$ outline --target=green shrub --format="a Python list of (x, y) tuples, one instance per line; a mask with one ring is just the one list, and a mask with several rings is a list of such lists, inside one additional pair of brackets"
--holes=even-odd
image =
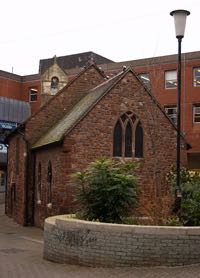
[[(191, 226), (199, 226), (200, 224), (200, 177), (199, 173), (193, 172), (188, 170), (184, 168), (182, 168), (180, 174), (180, 178), (182, 193), (181, 207), (180, 216), (180, 220), (182, 221), (184, 225)], [(176, 180), (176, 174), (175, 170), (172, 170), (168, 176), (168, 180), (171, 182), (173, 190), (175, 190)]]
[(195, 178), (195, 180), (194, 180), (188, 184), (183, 184), (182, 189), (183, 187), (183, 196), (181, 206), (182, 211), (182, 215), (181, 215), (185, 225), (192, 226), (200, 226), (200, 178)]
[(138, 165), (134, 162), (117, 162), (113, 160), (105, 158), (101, 158), (90, 164), (86, 170), (82, 172), (77, 172), (74, 176), (79, 185), (79, 189), (76, 196), (77, 201), (82, 205), (82, 209), (78, 213), (83, 219), (94, 220), (98, 220), (101, 222), (122, 223), (122, 218), (128, 214), (129, 209), (137, 205), (137, 191), (135, 170)]

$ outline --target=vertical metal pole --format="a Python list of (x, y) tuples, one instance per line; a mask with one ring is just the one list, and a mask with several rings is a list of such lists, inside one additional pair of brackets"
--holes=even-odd
[(177, 145), (176, 170), (177, 174), (176, 185), (176, 196), (177, 198), (181, 198), (182, 197), (181, 194), (180, 175), (180, 159), (181, 141), (181, 46), (182, 36), (178, 37), (177, 36), (178, 42), (178, 82), (177, 101)]

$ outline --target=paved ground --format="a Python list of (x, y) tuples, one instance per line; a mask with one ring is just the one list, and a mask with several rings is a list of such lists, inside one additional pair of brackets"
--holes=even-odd
[(180, 278), (200, 278), (200, 265), (196, 265), (183, 267), (175, 267), (137, 268), (94, 268), (66, 265), (53, 263), (45, 260), (42, 257), (43, 244), (42, 231), (39, 229), (31, 227), (22, 227), (13, 222), (12, 220), (4, 215), (3, 195), (0, 193), (0, 278), (30, 278), (34, 277), (41, 278), (99, 278), (112, 278), (116, 277), (123, 278), (173, 278), (173, 277)]

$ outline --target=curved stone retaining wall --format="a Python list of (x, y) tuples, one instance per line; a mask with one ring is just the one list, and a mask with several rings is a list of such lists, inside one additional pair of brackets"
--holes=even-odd
[(57, 216), (46, 219), (44, 230), (44, 258), (57, 262), (76, 264), (91, 266), (149, 266), (166, 265), (171, 266), (187, 264), (200, 263), (200, 227), (168, 227), (146, 226), (119, 225), (115, 224), (108, 224), (84, 221), (67, 218), (67, 216)]

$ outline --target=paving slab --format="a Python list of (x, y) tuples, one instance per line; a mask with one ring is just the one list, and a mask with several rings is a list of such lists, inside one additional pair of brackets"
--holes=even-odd
[(123, 278), (173, 278), (173, 277), (180, 278), (200, 278), (200, 264), (180, 267), (175, 267), (127, 268), (95, 268), (61, 264), (54, 263), (43, 259), (43, 230), (33, 227), (23, 227), (17, 224), (10, 218), (4, 215), (4, 198), (2, 194), (0, 194), (0, 269), (0, 278), (80, 278), (112, 278), (116, 277)]

